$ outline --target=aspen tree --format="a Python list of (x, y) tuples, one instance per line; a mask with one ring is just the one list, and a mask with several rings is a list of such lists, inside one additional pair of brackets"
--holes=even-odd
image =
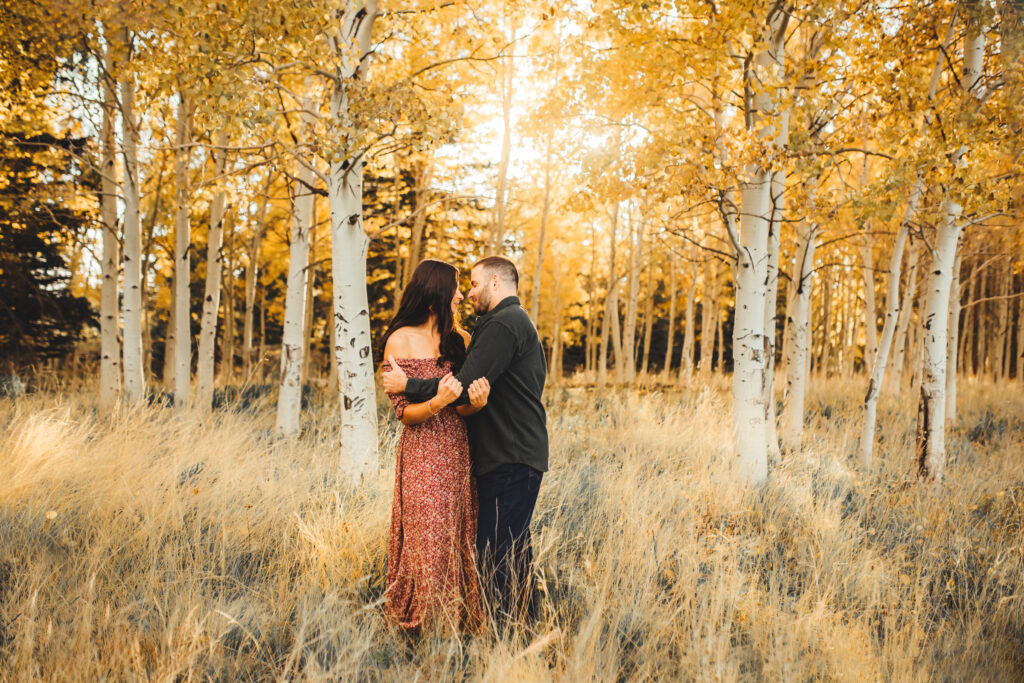
[[(946, 455), (945, 448), (945, 395), (948, 371), (955, 373), (955, 368), (946, 368), (950, 293), (961, 227), (962, 206), (946, 187), (940, 210), (940, 218), (932, 249), (932, 258), (923, 313), (922, 374), (918, 412), (916, 455), (919, 475), (930, 480), (941, 481), (944, 477)], [(964, 41), (964, 62), (962, 86), (965, 101), (980, 96), (985, 42), (984, 29), (977, 19), (969, 22)], [(951, 160), (953, 168), (959, 165), (967, 151), (966, 146), (960, 146)]]
[(191, 271), (190, 193), (188, 171), (191, 143), (191, 116), (192, 104), (183, 92), (178, 98), (175, 144), (175, 163), (176, 203), (175, 214), (174, 319), (174, 403), (180, 407), (187, 405), (190, 399), (192, 337), (189, 288)]
[(207, 266), (202, 306), (200, 334), (198, 343), (196, 402), (200, 410), (207, 411), (212, 408), (215, 370), (215, 348), (220, 307), (223, 254), (224, 219), (226, 208), (226, 192), (222, 184), (226, 164), (225, 137), (219, 133), (214, 139), (211, 154), (213, 161), (213, 173), (219, 185), (210, 204), (209, 214), (210, 218), (207, 249)]
[[(303, 336), (307, 294), (306, 271), (309, 265), (310, 237), (312, 229), (315, 197), (313, 170), (308, 163), (296, 162), (295, 181), (291, 183), (292, 220), (289, 247), (289, 262), (285, 301), (285, 312), (281, 350), (280, 386), (277, 410), (276, 429), (283, 436), (289, 437), (298, 434), (300, 425), (303, 354), (306, 346)], [(303, 114), (301, 138), (309, 135), (310, 115)], [(304, 112), (312, 108), (312, 99), (307, 94), (302, 107)]]
[(136, 90), (134, 73), (131, 68), (131, 34), (126, 28), (123, 32), (122, 48), (127, 52), (119, 81), (122, 130), (124, 221), (123, 281), (124, 285), (123, 308), (123, 335), (125, 394), (129, 402), (139, 401), (145, 393), (145, 376), (143, 359), (143, 292), (144, 288), (140, 194), (138, 152), (138, 123), (135, 111)]
[(118, 232), (117, 207), (117, 181), (115, 125), (116, 97), (114, 87), (116, 65), (113, 56), (113, 47), (108, 41), (99, 75), (100, 84), (103, 96), (101, 141), (102, 157), (100, 171), (100, 212), (102, 228), (101, 292), (100, 309), (100, 381), (99, 404), (107, 409), (117, 400), (121, 385), (121, 350), (119, 338), (119, 264), (120, 242)]

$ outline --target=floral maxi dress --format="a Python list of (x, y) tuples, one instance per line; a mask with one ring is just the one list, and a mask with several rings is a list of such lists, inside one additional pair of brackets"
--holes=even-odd
[[(456, 630), (477, 631), (482, 623), (482, 608), (476, 562), (477, 498), (474, 481), (470, 474), (469, 444), (465, 422), (453, 407), (449, 406), (419, 425), (404, 426), (397, 453), (394, 496), (388, 548), (388, 564), (386, 576), (386, 608), (390, 616), (405, 629), (416, 632), (427, 623), (440, 622)], [(451, 362), (435, 359), (396, 359), (409, 377), (426, 379), (443, 376), (451, 370)], [(389, 396), (400, 419), (409, 401), (402, 394)]]

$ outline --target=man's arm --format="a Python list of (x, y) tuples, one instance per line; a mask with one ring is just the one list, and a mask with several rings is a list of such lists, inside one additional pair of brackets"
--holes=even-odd
[[(502, 323), (492, 322), (476, 333), (464, 364), (456, 377), (465, 389), (460, 397), (452, 404), (457, 406), (469, 403), (468, 388), (477, 379), (485, 376), (491, 386), (509, 366), (515, 353), (515, 338), (513, 332)], [(439, 379), (423, 379), (409, 378), (404, 390), (408, 399), (413, 402), (425, 401), (436, 394)]]

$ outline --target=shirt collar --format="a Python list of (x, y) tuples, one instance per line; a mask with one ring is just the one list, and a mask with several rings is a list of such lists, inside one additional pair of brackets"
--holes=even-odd
[(491, 315), (505, 308), (515, 305), (521, 305), (518, 296), (512, 295), (503, 299), (490, 311), (486, 315)]

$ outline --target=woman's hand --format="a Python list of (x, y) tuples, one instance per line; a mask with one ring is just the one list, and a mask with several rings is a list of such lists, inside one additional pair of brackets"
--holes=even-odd
[(436, 400), (443, 405), (448, 405), (458, 399), (462, 392), (462, 384), (450, 373), (444, 376), (439, 382)]
[(480, 377), (472, 382), (468, 390), (470, 405), (478, 409), (485, 407), (489, 396), (490, 386), (488, 380), (484, 377)]

